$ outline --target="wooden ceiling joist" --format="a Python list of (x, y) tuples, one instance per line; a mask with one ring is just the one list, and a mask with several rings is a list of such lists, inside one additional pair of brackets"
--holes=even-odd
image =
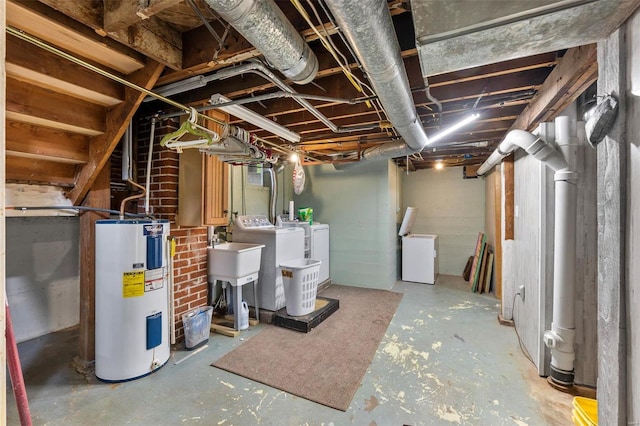
[(596, 44), (573, 48), (568, 50), (548, 77), (540, 87), (536, 95), (510, 128), (530, 131), (536, 128), (539, 123), (552, 120), (569, 105), (592, 84), (597, 80), (598, 70)]
[[(84, 198), (120, 140), (133, 116), (146, 95), (132, 88), (126, 88), (124, 102), (107, 112), (106, 119), (107, 132), (92, 139), (90, 146), (90, 158), (88, 163), (84, 165), (77, 175), (74, 188), (67, 194), (73, 205), (78, 205)], [(141, 70), (129, 76), (129, 81), (139, 86), (150, 89), (155, 85), (164, 67), (162, 64), (149, 60), (148, 64)]]

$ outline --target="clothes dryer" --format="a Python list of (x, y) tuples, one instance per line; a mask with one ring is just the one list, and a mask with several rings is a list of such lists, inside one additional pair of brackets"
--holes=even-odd
[[(246, 215), (237, 217), (235, 222), (236, 227), (233, 233), (233, 241), (238, 242), (264, 244), (261, 259), (258, 281), (259, 307), (267, 310), (276, 311), (285, 307), (285, 296), (280, 264), (289, 260), (305, 258), (305, 240), (304, 229), (295, 227), (287, 228), (277, 227), (270, 223), (267, 217), (262, 215)], [(247, 294), (246, 299), (249, 304), (253, 305), (253, 295)]]

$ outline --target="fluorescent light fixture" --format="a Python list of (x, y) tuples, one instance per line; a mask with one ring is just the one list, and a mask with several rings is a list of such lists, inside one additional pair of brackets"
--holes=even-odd
[[(169, 84), (158, 88), (153, 91), (155, 94), (166, 97), (181, 93), (202, 87), (206, 86), (207, 82), (203, 75), (188, 78), (184, 80)], [(152, 96), (148, 96), (144, 98), (143, 102), (151, 101), (157, 99)]]
[[(301, 138), (299, 134), (288, 129), (263, 116), (256, 113), (241, 105), (227, 105), (217, 108), (219, 109), (260, 128), (283, 138), (291, 142), (295, 143), (299, 142)], [(219, 94), (215, 94), (211, 96), (210, 103), (214, 106), (231, 101), (229, 99)]]
[(460, 121), (440, 132), (429, 138), (427, 145), (435, 142), (436, 141), (441, 139), (459, 129), (465, 126), (474, 121), (480, 117), (480, 114), (475, 113), (466, 117)]

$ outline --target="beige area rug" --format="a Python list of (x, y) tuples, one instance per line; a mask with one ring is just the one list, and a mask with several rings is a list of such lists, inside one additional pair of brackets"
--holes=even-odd
[(275, 326), (270, 326), (212, 364), (216, 367), (335, 409), (346, 411), (367, 370), (403, 295), (389, 291), (343, 286), (331, 286), (322, 292), (321, 296), (339, 300), (339, 309), (307, 334)]

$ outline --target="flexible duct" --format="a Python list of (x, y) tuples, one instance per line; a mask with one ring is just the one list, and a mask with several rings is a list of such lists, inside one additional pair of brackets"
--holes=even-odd
[(355, 51), (390, 121), (403, 139), (405, 143), (395, 143), (385, 146), (372, 148), (363, 152), (360, 159), (377, 160), (398, 157), (421, 151), (429, 141), (416, 111), (400, 49), (387, 3), (379, 0), (325, 0), (340, 28)]
[(204, 0), (210, 7), (237, 30), (245, 39), (260, 51), (271, 65), (282, 72), (286, 77), (299, 84), (306, 84), (312, 81), (318, 72), (318, 61), (316, 56), (273, 0)]
[(554, 171), (555, 189), (554, 266), (553, 289), (553, 317), (551, 330), (546, 330), (543, 337), (545, 345), (551, 349), (551, 379), (558, 385), (569, 386), (573, 385), (575, 352), (574, 348), (575, 332), (574, 304), (575, 296), (577, 190), (577, 175), (572, 166), (576, 153), (571, 147), (570, 124), (570, 117), (557, 117), (555, 123), (556, 144), (564, 151), (565, 155), (529, 132), (518, 130), (511, 130), (498, 147), (478, 170), (477, 174), (481, 176), (487, 173), (505, 157), (519, 147), (549, 167)]

